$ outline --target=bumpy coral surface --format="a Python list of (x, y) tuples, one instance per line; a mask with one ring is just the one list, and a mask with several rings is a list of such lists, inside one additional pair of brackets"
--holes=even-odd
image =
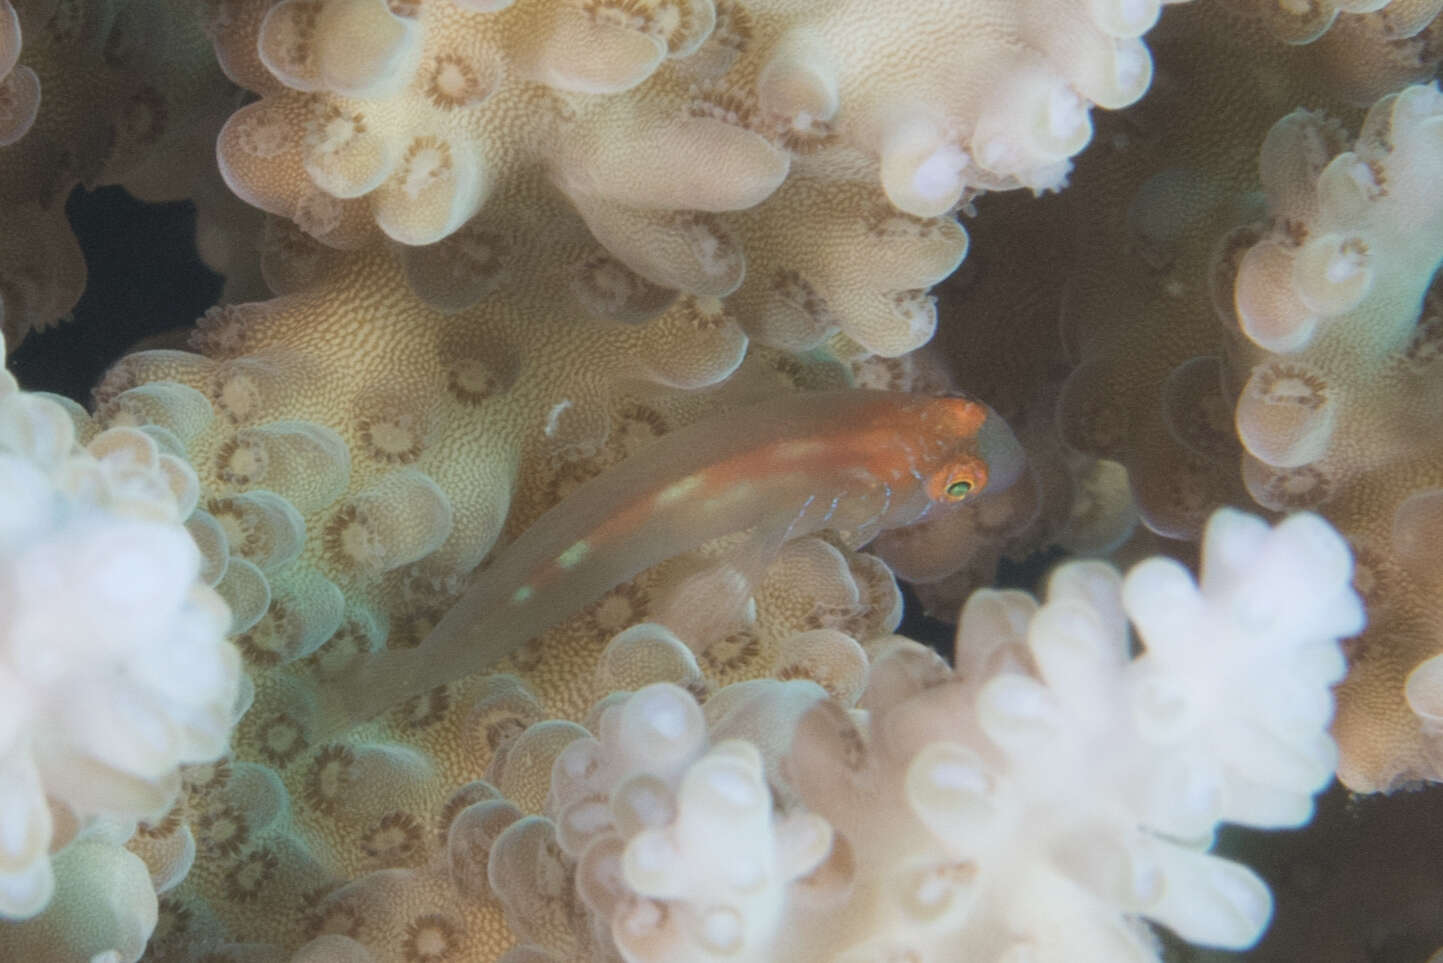
[[(338, 247), (355, 247), (376, 228), (405, 245), (429, 245), (465, 231), (503, 232), (509, 208), (530, 203), (540, 180), (563, 196), (607, 252), (643, 282), (697, 295), (728, 296), (740, 323), (764, 342), (797, 351), (839, 332), (868, 352), (901, 355), (930, 338), (935, 316), (922, 291), (956, 267), (966, 238), (945, 215), (960, 199), (988, 189), (1058, 187), (1091, 133), (1089, 106), (1121, 107), (1142, 95), (1150, 76), (1150, 58), (1139, 38), (1157, 18), (1157, 4), (1040, 2), (1004, 5), (823, 3), (611, 0), (583, 3), (478, 4), (443, 0), (415, 3), (231, 0), (216, 7), (217, 50), (230, 76), (263, 95), (229, 121), (218, 142), (222, 171), (240, 196)], [(407, 255), (430, 268), (417, 291), (448, 302), (481, 294), (434, 281), (470, 245), (458, 240)]]
[[(220, 5), (216, 23), (221, 59), (234, 78), (266, 96), (235, 119), (220, 141), (230, 183), (256, 204), (303, 220), (319, 236), (354, 234), (361, 215), (404, 244), (425, 244), (451, 234), (528, 167), (543, 166), (602, 236), (644, 228), (665, 210), (726, 211), (750, 207), (774, 191), (793, 165), (873, 167), (898, 208), (921, 217), (943, 213), (969, 188), (1055, 187), (1090, 134), (1087, 106), (1124, 107), (1147, 89), (1149, 56), (1138, 39), (1156, 20), (1158, 4), (1027, 2), (1010, 7), (911, 3), (882, 9), (859, 3), (611, 0), (583, 3), (363, 2), (234, 0)], [(894, 70), (901, 45), (914, 47), (921, 55)]]
[[(369, 922), (343, 930), (376, 952), (395, 954), (410, 928), (443, 919), (451, 940), (478, 959), (492, 958), (510, 942), (497, 904), (473, 881), (461, 887), (432, 868), (474, 782), (488, 774), (504, 797), (525, 806), (525, 786), (547, 774), (510, 742), (532, 722), (582, 717), (597, 699), (614, 690), (663, 680), (697, 689), (771, 672), (815, 680), (822, 691), (857, 691), (866, 662), (857, 643), (897, 625), (897, 590), (881, 564), (813, 537), (758, 556), (744, 542), (679, 560), (617, 588), (575, 619), (520, 650), (502, 668), (523, 675), (464, 680), (412, 700), (369, 727), (341, 734), (318, 727), (315, 696), (366, 651), (414, 646), (444, 613), (478, 560), (528, 525), (580, 483), (699, 414), (787, 390), (842, 384), (847, 374), (839, 364), (801, 364), (756, 348), (742, 365), (747, 339), (715, 301), (687, 296), (649, 320), (631, 324), (586, 317), (589, 292), (570, 270), (595, 248), (557, 210), (544, 249), (519, 245), (497, 252), (496, 276), (537, 279), (520, 294), (448, 314), (418, 298), (405, 283), (405, 260), (383, 248), (342, 256), (297, 239), (284, 263), (295, 291), (273, 301), (220, 309), (204, 319), (193, 342), (202, 352), (137, 352), (112, 371), (98, 392), (100, 424), (137, 423), (165, 429), (200, 472), (206, 495), (190, 527), (236, 616), (233, 631), (257, 690), (227, 766), (189, 780), (183, 803), (130, 847), (160, 864), (180, 833), (192, 834), (202, 857), (183, 884), (163, 899), (155, 953), (176, 959), (242, 940), (292, 947), (352, 916)], [(430, 894), (379, 913), (389, 886)], [(674, 627), (658, 637), (617, 632), (649, 617)], [(695, 390), (722, 379), (727, 384), (703, 397)]]

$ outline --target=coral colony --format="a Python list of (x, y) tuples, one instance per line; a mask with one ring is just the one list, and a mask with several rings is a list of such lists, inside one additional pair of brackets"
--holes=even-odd
[[(0, 959), (46, 963), (570, 963), (574, 961), (1208, 961), (1258, 944), (1276, 899), (1249, 859), (1213, 848), (1224, 826), (1298, 829), (1334, 776), (1359, 795), (1443, 780), (1443, 287), (1443, 96), (1431, 81), (1443, 52), (1442, 0), (0, 0), (0, 321), (9, 350), (71, 311), (87, 279), (64, 204), (75, 185), (119, 184), (144, 200), (192, 199), (200, 254), (228, 287), (182, 339), (120, 357), (83, 405), (0, 376)], [(958, 633), (950, 660), (901, 634), (901, 578)], [(1332, 952), (1274, 958), (1413, 961), (1428, 956), (1367, 955), (1408, 924), (1364, 917)], [(1000, 562), (1060, 556), (1035, 594), (995, 587)]]

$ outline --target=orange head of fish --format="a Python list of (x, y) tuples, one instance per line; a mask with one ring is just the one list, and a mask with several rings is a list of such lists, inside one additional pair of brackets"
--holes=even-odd
[(965, 396), (954, 395), (929, 399), (924, 417), (926, 440), (924, 449), (930, 456), (925, 459), (924, 482), (927, 495), (936, 504), (954, 504), (987, 491), (1001, 491), (1011, 486), (1020, 475), (1025, 464), (1023, 448), (1009, 427), (989, 406)]

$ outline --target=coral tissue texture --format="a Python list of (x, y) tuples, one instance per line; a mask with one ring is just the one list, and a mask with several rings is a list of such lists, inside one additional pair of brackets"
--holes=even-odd
[[(1443, 384), (1441, 0), (0, 0), (0, 637), (0, 959), (60, 963), (456, 963), (1205, 961), (1235, 950), (1254, 960), (1412, 963), (1443, 947), (1443, 877), (1389, 840), (1437, 838), (1436, 794), (1358, 803), (1343, 846), (1291, 843), (1334, 777), (1359, 794), (1443, 780)], [(72, 332), (134, 325), (65, 214), (104, 184), (196, 209), (195, 255), (226, 278), (219, 305), (126, 351), (82, 400), (43, 393), (44, 356)], [(922, 610), (957, 625), (949, 657), (899, 632)], [(1320, 806), (1325, 836), (1344, 820), (1337, 790)]]

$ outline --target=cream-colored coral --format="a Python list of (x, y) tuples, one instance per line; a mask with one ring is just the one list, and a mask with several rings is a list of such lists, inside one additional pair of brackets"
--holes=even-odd
[(1436, 731), (1440, 687), (1425, 667), (1408, 674), (1443, 648), (1437, 597), (1443, 574), (1429, 546), (1439, 529), (1438, 493), (1443, 480), (1443, 440), (1436, 414), (1443, 409), (1443, 373), (1433, 276), (1443, 257), (1443, 222), (1431, 189), (1443, 164), (1443, 96), (1433, 87), (1411, 87), (1382, 99), (1368, 112), (1357, 139), (1350, 144), (1338, 126), (1314, 114), (1295, 113), (1278, 122), (1264, 141), (1260, 164), (1270, 220), (1231, 235), (1218, 272), (1224, 293), (1231, 280), (1233, 313), (1241, 336), (1229, 352), (1231, 378), (1239, 387), (1235, 424), (1244, 449), (1243, 476), (1253, 497), (1270, 509), (1317, 507), (1349, 537), (1360, 557), (1359, 586), (1369, 604), (1371, 628), (1350, 645), (1351, 670), (1339, 693), (1343, 705), (1335, 730), (1344, 751), (1339, 776), (1355, 790), (1381, 790), (1405, 780), (1443, 777), (1443, 757)]
[[(402, 958), (410, 930), (442, 918), (447, 939), (467, 959), (495, 959), (514, 938), (484, 875), (491, 843), (513, 820), (545, 810), (553, 759), (586, 731), (554, 717), (569, 714), (596, 725), (590, 704), (616, 689), (619, 676), (630, 687), (677, 682), (704, 696), (716, 685), (701, 673), (697, 656), (663, 626), (639, 625), (617, 634), (603, 650), (597, 634), (648, 617), (648, 598), (664, 594), (665, 570), (644, 578), (530, 646), (514, 659), (543, 697), (539, 698), (514, 675), (493, 675), (445, 688), (345, 737), (311, 748), (289, 718), (258, 704), (243, 726), (236, 752), (265, 764), (237, 762), (191, 774), (184, 806), (146, 836), (153, 847), (188, 825), (196, 837), (199, 859), (183, 884), (162, 896), (154, 953), (161, 960), (180, 959), (242, 939), (292, 947), (329, 932), (343, 933), (382, 959)], [(758, 616), (745, 647), (726, 649), (725, 673), (746, 679), (764, 673), (784, 657), (792, 688), (816, 699), (833, 690), (854, 698), (867, 662), (854, 641), (836, 630), (800, 631), (819, 618), (870, 638), (896, 624), (896, 596), (866, 586), (864, 557), (846, 555), (860, 572), (848, 572), (843, 555), (816, 539), (817, 545), (807, 551), (843, 562), (839, 573), (823, 565), (809, 573), (781, 559), (758, 589)], [(567, 893), (545, 874), (538, 890), (505, 890), (520, 934), (536, 937), (537, 927), (571, 933)], [(787, 729), (746, 708), (745, 699), (708, 698), (719, 738), (746, 738), (779, 756)], [(833, 598), (849, 594), (855, 603), (834, 609), (806, 602), (810, 593)], [(521, 862), (550, 858), (545, 834), (527, 838), (542, 848)], [(263, 696), (283, 681), (273, 672), (260, 676)], [(724, 668), (714, 657), (703, 655), (701, 664)], [(878, 610), (892, 620), (875, 625)]]
[[(589, 705), (618, 687), (675, 681), (702, 695), (712, 690), (711, 671), (748, 679), (781, 668), (816, 698), (831, 690), (854, 697), (867, 663), (855, 641), (835, 629), (802, 631), (819, 623), (843, 625), (867, 639), (896, 624), (896, 588), (882, 569), (886, 591), (868, 586), (880, 566), (812, 539), (811, 553), (840, 562), (840, 569), (795, 567), (783, 556), (757, 589), (757, 621), (743, 642), (720, 640), (699, 658), (665, 627), (638, 624), (605, 644), (607, 628), (647, 618), (651, 599), (665, 595), (666, 568), (620, 590), (587, 613), (556, 629), (512, 659), (541, 696), (512, 675), (493, 675), (444, 688), (342, 738), (308, 747), (303, 729), (275, 706), (304, 705), (304, 690), (258, 668), (262, 699), (243, 723), (236, 752), (255, 760), (196, 775), (183, 808), (153, 838), (191, 826), (201, 856), (184, 884), (162, 898), (157, 957), (168, 960), (244, 938), (289, 947), (328, 931), (343, 932), (380, 955), (395, 954), (418, 919), (439, 915), (448, 920), (450, 938), (475, 959), (493, 959), (513, 940), (484, 877), (486, 846), (512, 819), (543, 810), (553, 757), (585, 731), (555, 716), (587, 717)], [(733, 711), (727, 733), (763, 744), (783, 731), (774, 727), (746, 728)], [(543, 901), (529, 919), (566, 918)], [(810, 595), (854, 600), (834, 608), (807, 601)], [(488, 807), (463, 817), (463, 811), (485, 802)], [(390, 894), (412, 894), (397, 903)]]
[[(196, 342), (208, 355), (152, 352), (131, 356), (103, 385), (101, 417), (191, 425), (183, 431), (189, 456), (206, 478), (204, 512), (219, 522), (220, 552), (241, 558), (246, 584), (234, 586), (238, 610), (255, 614), (237, 626), (243, 651), (256, 666), (291, 662), (311, 654), (346, 621), (346, 594), (381, 587), (394, 600), (364, 616), (366, 646), (409, 637), (460, 588), (458, 581), (493, 547), (506, 521), (522, 526), (556, 499), (568, 473), (626, 436), (614, 437), (608, 400), (620, 384), (701, 386), (733, 372), (747, 341), (713, 301), (689, 299), (640, 327), (581, 319), (564, 269), (540, 276), (529, 301), (493, 302), (452, 317), (428, 307), (407, 291), (400, 263), (382, 250), (341, 260), (321, 281), (278, 301), (219, 309), (204, 321)], [(640, 404), (631, 417), (643, 437), (665, 424), (660, 415)], [(554, 236), (550, 261), (583, 261), (586, 251)], [(529, 250), (515, 247), (498, 262), (497, 271), (527, 271)], [(249, 603), (258, 574), (270, 595)], [(518, 478), (540, 479), (540, 484), (517, 492)]]
[(133, 963), (142, 957), (157, 922), (157, 898), (143, 861), (120, 846), (118, 837), (127, 832), (113, 827), (74, 840), (54, 856), (53, 864), (58, 883), (55, 896), (41, 915), (19, 922), (7, 922), (0, 932), (0, 947), (9, 959), (21, 960), (101, 960), (110, 963)]
[[(206, 499), (191, 521), (218, 590), (232, 602), (234, 637), (259, 684), (259, 700), (245, 718), (239, 739), (244, 761), (192, 790), (174, 819), (196, 837), (203, 864), (161, 910), (168, 926), (167, 953), (244, 938), (294, 946), (343, 896), (308, 909), (300, 895), (329, 893), (347, 878), (377, 868), (422, 868), (414, 834), (459, 784), (474, 743), (428, 743), (447, 765), (439, 774), (429, 756), (401, 743), (316, 745), (306, 712), (312, 690), (359, 650), (417, 641), (462, 586), (462, 578), (498, 539), (508, 515), (519, 525), (557, 498), (573, 468), (584, 470), (609, 441), (609, 457), (626, 445), (629, 423), (649, 434), (650, 408), (613, 419), (608, 396), (618, 384), (715, 379), (735, 368), (746, 339), (722, 316), (691, 304), (640, 327), (579, 320), (565, 275), (537, 288), (541, 303), (447, 317), (410, 295), (399, 262), (382, 250), (326, 266), (330, 273), (282, 301), (221, 309), (204, 323), (197, 340), (211, 355), (155, 352), (132, 356), (101, 389), (100, 422), (143, 425), (168, 434), (203, 474)], [(445, 713), (450, 699), (477, 710), (480, 745), (509, 730), (500, 717), (488, 728), (485, 690), (436, 694), (437, 704), (404, 707), (401, 731), (419, 735)], [(297, 842), (289, 815), (292, 791), (311, 818), (309, 843)], [(504, 942), (494, 910), (489, 924), (466, 917), (459, 929)], [(207, 905), (194, 891), (227, 903), (222, 926), (202, 927)], [(350, 771), (366, 775), (368, 794), (354, 809), (345, 789)], [(459, 905), (448, 883), (428, 913)], [(400, 941), (419, 910), (383, 932)], [(516, 477), (535, 479), (511, 512)], [(290, 767), (300, 776), (288, 791), (274, 772)], [(365, 903), (379, 879), (344, 896)], [(524, 270), (524, 248), (499, 266)], [(526, 319), (555, 317), (549, 333)], [(681, 350), (656, 354), (658, 342)], [(347, 351), (355, 363), (334, 364)]]
[[(218, 55), (232, 77), (263, 95), (236, 114), (221, 135), (218, 150), (225, 177), (242, 197), (338, 247), (354, 247), (379, 229), (405, 245), (429, 245), (468, 231), (490, 238), (503, 228), (509, 210), (532, 203), (539, 179), (563, 197), (612, 259), (604, 284), (641, 288), (650, 301), (665, 296), (652, 286), (729, 299), (730, 310), (750, 335), (777, 347), (805, 351), (840, 333), (847, 352), (900, 355), (927, 341), (936, 322), (926, 288), (951, 272), (966, 251), (965, 235), (947, 214), (959, 201), (985, 189), (1058, 187), (1090, 133), (1089, 106), (1122, 107), (1146, 90), (1151, 64), (1139, 38), (1156, 19), (1158, 5), (1031, 0), (1012, 9), (917, 5), (880, 11), (861, 3), (612, 0), (520, 3), (496, 8), (443, 0), (389, 7), (380, 0), (233, 1), (218, 5), (214, 20)], [(418, 292), (442, 304), (465, 304), (481, 294), (468, 283), (437, 285), (437, 272), (474, 272), (461, 241), (408, 251)], [(905, 33), (884, 29), (884, 23), (907, 22)]]
[[(555, 716), (577, 719), (619, 683), (678, 682), (702, 693), (725, 681), (776, 671), (855, 698), (866, 665), (857, 641), (895, 628), (900, 598), (885, 566), (818, 538), (796, 544), (756, 580), (755, 617), (715, 639), (671, 606), (676, 634), (606, 643), (633, 623), (664, 617), (677, 586), (727, 559), (725, 548), (675, 561), (615, 590), (572, 621), (525, 646), (500, 668), (517, 674), (462, 681), (407, 703), (368, 728), (322, 739), (311, 724), (315, 692), (361, 651), (416, 643), (461, 590), (471, 567), (585, 480), (671, 428), (717, 408), (784, 390), (842, 384), (840, 365), (798, 363), (760, 348), (738, 369), (747, 339), (713, 301), (686, 297), (652, 319), (630, 324), (587, 317), (593, 244), (556, 208), (546, 231), (497, 248), (493, 268), (528, 294), (447, 314), (410, 293), (404, 259), (383, 248), (343, 254), (305, 244), (273, 249), (266, 263), (289, 271), (288, 293), (277, 300), (219, 309), (203, 320), (194, 342), (205, 354), (165, 351), (133, 354), (112, 372), (97, 394), (100, 425), (141, 425), (165, 436), (198, 467), (206, 497), (189, 524), (218, 590), (232, 602), (234, 634), (258, 689), (226, 768), (189, 781), (185, 800), (134, 844), (159, 876), (187, 835), (195, 840), (197, 862), (184, 883), (162, 896), (156, 953), (165, 959), (245, 940), (293, 948), (352, 915), (369, 922), (350, 936), (375, 953), (395, 953), (422, 917), (443, 916), (452, 936), (488, 959), (509, 944), (497, 904), (458, 892), (436, 865), (438, 835), (454, 822), (466, 785), (484, 777), (520, 802), (539, 808), (536, 767), (551, 743), (519, 735)], [(394, 905), (386, 892), (429, 894)], [(720, 390), (695, 390), (731, 374)]]
[[(1069, 158), (1088, 141), (1087, 106), (1121, 107), (1142, 95), (1150, 76), (1148, 54), (1138, 39), (1157, 18), (1158, 4), (1031, 2), (1006, 10), (916, 4), (882, 11), (860, 3), (610, 0), (482, 6), (448, 1), (388, 6), (378, 0), (283, 1), (219, 4), (215, 20), (218, 51), (231, 76), (264, 95), (222, 138), (220, 151), (232, 183), (255, 204), (292, 216), (303, 215), (308, 196), (324, 193), (336, 215), (329, 225), (310, 223), (319, 235), (353, 236), (360, 227), (348, 201), (363, 199), (383, 230), (407, 244), (429, 243), (454, 232), (523, 169), (540, 161), (601, 235), (655, 209), (738, 210), (763, 200), (804, 156), (822, 168), (872, 166), (899, 208), (922, 217), (943, 213), (969, 187), (1058, 186)], [(898, 55), (903, 44), (924, 53), (912, 61)]]
[[(1236, 4), (1184, 6), (1172, 11), (1153, 39), (1159, 68), (1151, 97), (1124, 116), (1100, 115), (1105, 132), (1098, 149), (1081, 159), (1073, 190), (1059, 200), (1070, 208), (1076, 260), (1061, 298), (1062, 339), (1072, 370), (1059, 400), (1059, 423), (1064, 440), (1086, 454), (1124, 464), (1142, 519), (1152, 530), (1172, 538), (1195, 538), (1209, 511), (1220, 504), (1244, 504), (1247, 497), (1232, 469), (1238, 448), (1228, 414), (1232, 401), (1222, 376), (1216, 314), (1232, 301), (1230, 293), (1219, 302), (1211, 275), (1217, 238), (1256, 217), (1256, 163), (1243, 142), (1260, 143), (1274, 121), (1300, 104), (1326, 108), (1347, 121), (1355, 116), (1348, 106), (1363, 90), (1378, 95), (1431, 72), (1429, 50), (1411, 48), (1392, 69), (1370, 72), (1374, 48), (1366, 44), (1326, 54), (1315, 45), (1281, 47), (1256, 17), (1242, 15)], [(1355, 53), (1356, 62), (1334, 56)]]
[[(1058, 411), (1064, 439), (1086, 453), (1122, 463), (1146, 525), (1172, 538), (1192, 537), (1211, 506), (1254, 499), (1271, 508), (1321, 504), (1324, 497), (1311, 463), (1321, 456), (1342, 396), (1335, 388), (1325, 400), (1308, 386), (1321, 383), (1311, 366), (1279, 358), (1271, 370), (1250, 340), (1219, 336), (1217, 318), (1236, 332), (1239, 315), (1252, 338), (1279, 351), (1299, 346), (1337, 305), (1321, 299), (1328, 284), (1340, 293), (1349, 280), (1348, 251), (1326, 249), (1327, 233), (1340, 243), (1351, 228), (1314, 230), (1319, 201), (1312, 180), (1343, 144), (1341, 128), (1294, 119), (1269, 136), (1263, 180), (1277, 214), (1265, 243), (1257, 244), (1256, 173), (1243, 152), (1218, 149), (1246, 128), (1260, 144), (1279, 114), (1268, 99), (1325, 105), (1346, 123), (1354, 120), (1312, 47), (1293, 47), (1283, 67), (1246, 89), (1217, 66), (1229, 61), (1257, 71), (1257, 52), (1268, 44), (1255, 22), (1181, 7), (1156, 36), (1159, 70), (1154, 96), (1109, 130), (1111, 149), (1084, 158), (1076, 181), (1080, 191), (1061, 197), (1080, 226), (1077, 267), (1062, 301), (1063, 342), (1077, 366), (1064, 386)], [(1360, 739), (1344, 734), (1352, 725), (1401, 733), (1418, 725), (1400, 698), (1408, 669), (1435, 651), (1419, 640), (1435, 634), (1417, 603), (1380, 607), (1369, 640), (1391, 635), (1389, 610), (1397, 613), (1398, 656), (1388, 646), (1358, 645), (1353, 653), (1390, 664), (1374, 696), (1366, 667), (1345, 687), (1339, 725), (1348, 782), (1361, 788), (1387, 785), (1385, 752), (1374, 750), (1370, 776), (1348, 761)], [(1408, 282), (1385, 281), (1378, 293), (1393, 314), (1363, 355), (1366, 371), (1391, 370), (1383, 341), (1429, 336), (1415, 306), (1433, 271), (1425, 246), (1391, 241)], [(1375, 426), (1352, 429), (1337, 458), (1367, 461), (1401, 445), (1426, 463), (1430, 434), (1412, 415), (1376, 431), (1399, 407), (1367, 392), (1350, 410)], [(1373, 508), (1339, 502), (1328, 513), (1347, 533), (1368, 529), (1359, 583), (1374, 601), (1378, 587), (1411, 584), (1406, 577), (1374, 577), (1377, 542), (1391, 538), (1391, 508), (1381, 509), (1371, 483), (1353, 490)], [(1310, 306), (1289, 292), (1295, 251), (1312, 244)], [(1418, 393), (1397, 404), (1418, 413), (1428, 409), (1430, 375), (1399, 372), (1378, 377), (1413, 379)], [(1265, 458), (1300, 464), (1263, 472), (1254, 451), (1241, 474), (1242, 445), (1266, 445)], [(1424, 468), (1374, 478), (1427, 490), (1433, 474)], [(1335, 351), (1330, 386), (1355, 377), (1352, 355)], [(1424, 772), (1415, 747), (1396, 762), (1401, 770)], [(1229, 132), (1203, 137), (1213, 119), (1226, 116)], [(1234, 291), (1238, 260), (1251, 258)], [(1368, 274), (1359, 255), (1357, 280)], [(1100, 224), (1109, 241), (1094, 238)]]
[[(1169, 14), (1170, 29), (1155, 43), (1159, 68), (1153, 96), (1125, 116), (1107, 120), (1106, 139), (1081, 161), (1075, 182), (1081, 188), (1058, 199), (1071, 208), (1076, 260), (1063, 290), (1060, 317), (1063, 348), (1072, 367), (1058, 399), (1058, 424), (1063, 440), (1085, 454), (1123, 464), (1143, 523), (1169, 538), (1195, 539), (1210, 511), (1219, 505), (1248, 503), (1234, 470), (1237, 446), (1227, 414), (1229, 401), (1220, 376), (1218, 324), (1211, 297), (1210, 268), (1217, 237), (1254, 215), (1247, 205), (1256, 177), (1255, 150), (1231, 146), (1247, 139), (1259, 144), (1271, 123), (1300, 102), (1317, 102), (1319, 85), (1298, 48), (1279, 47), (1256, 23), (1226, 16), (1228, 8), (1183, 6)], [(1272, 73), (1261, 53), (1274, 49), (1282, 64)]]
[(80, 448), (75, 420), (86, 417), (49, 398), (20, 391), (7, 371), (0, 378), (0, 465), (4, 495), (0, 502), (0, 737), (5, 833), (0, 875), (0, 916), (31, 917), (44, 908), (55, 890), (49, 853), (63, 847), (75, 829), (100, 816), (120, 822), (160, 818), (180, 792), (179, 764), (208, 760), (224, 752), (233, 722), (244, 709), (239, 653), (224, 637), (230, 616), (219, 596), (201, 579), (201, 556), (182, 524), (198, 497), (197, 477), (182, 460), (161, 451), (153, 436), (121, 426), (94, 435)]
[[(708, 743), (707, 718), (689, 694), (673, 686), (657, 683), (608, 706), (598, 720), (599, 739), (577, 740), (560, 755), (550, 781), (558, 844), (575, 864), (577, 892), (593, 917), (594, 959), (619, 953), (624, 960), (706, 960), (725, 957), (762, 958), (777, 946), (786, 912), (786, 891), (824, 859), (831, 845), (831, 829), (815, 815), (775, 816), (763, 759), (755, 742), (737, 739)], [(815, 686), (794, 682), (796, 713), (823, 696)], [(503, 834), (496, 852), (500, 860), (511, 840)], [(515, 884), (494, 875), (498, 887)]]

